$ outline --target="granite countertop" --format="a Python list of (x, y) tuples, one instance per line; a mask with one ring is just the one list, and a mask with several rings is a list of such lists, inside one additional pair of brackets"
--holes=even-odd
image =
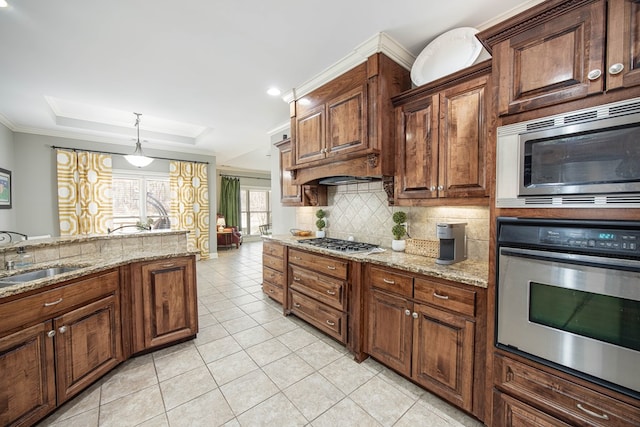
[(364, 262), (404, 270), (410, 272), (453, 281), (478, 287), (486, 288), (488, 280), (488, 263), (467, 260), (451, 265), (440, 265), (435, 263), (435, 258), (396, 252), (386, 247), (384, 252), (374, 253), (344, 253), (320, 248), (299, 242), (310, 237), (296, 237), (289, 235), (276, 235), (263, 238), (277, 241), (287, 246), (359, 262)]
[(0, 287), (0, 299), (37, 289), (72, 279), (107, 270), (134, 262), (147, 261), (177, 257), (194, 255), (198, 252), (188, 251), (170, 251), (164, 250), (158, 251), (142, 250), (115, 255), (96, 254), (73, 257), (42, 263), (37, 263), (11, 271), (0, 270), (0, 282), (5, 277), (26, 272), (54, 267), (60, 267), (71, 266), (80, 268), (72, 271), (41, 279), (4, 286)]

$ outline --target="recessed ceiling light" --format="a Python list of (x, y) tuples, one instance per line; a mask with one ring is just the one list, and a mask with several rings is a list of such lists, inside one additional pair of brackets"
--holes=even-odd
[[(271, 95), (272, 96), (278, 96), (282, 93), (281, 92), (278, 88), (273, 87), (269, 89), (268, 88), (267, 94)], [(3, 0), (0, 0), (1, 1)]]
[(0, 0), (0, 8), (8, 7), (8, 2), (7, 4), (6, 0)]

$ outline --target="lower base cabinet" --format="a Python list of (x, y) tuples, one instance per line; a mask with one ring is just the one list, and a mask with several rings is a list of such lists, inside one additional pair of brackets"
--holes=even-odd
[(166, 345), (195, 336), (198, 330), (195, 266), (195, 257), (180, 257), (169, 259), (135, 264), (131, 265), (131, 274), (133, 306), (133, 353), (137, 353)]
[[(122, 332), (120, 316), (119, 270), (112, 270), (86, 279), (77, 281), (37, 294), (0, 304), (0, 398), (0, 425), (32, 425), (56, 407), (75, 395), (124, 360), (122, 348)], [(32, 325), (25, 328), (23, 324)]]
[(438, 282), (392, 270), (378, 267), (369, 267), (366, 277), (367, 286), (366, 311), (367, 338), (366, 345), (367, 353), (381, 362), (457, 406), (480, 417), (481, 410), (474, 402), (474, 387), (481, 391), (483, 387), (482, 381), (474, 382), (475, 357), (480, 348), (476, 349), (476, 292), (464, 286)]

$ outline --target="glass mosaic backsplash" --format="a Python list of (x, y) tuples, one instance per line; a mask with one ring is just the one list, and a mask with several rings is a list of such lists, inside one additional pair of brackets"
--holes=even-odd
[[(355, 240), (390, 247), (393, 237), (391, 230), (393, 224), (392, 213), (399, 210), (405, 211), (408, 216), (408, 230), (411, 238), (436, 240), (436, 223), (441, 222), (467, 222), (466, 230), (468, 245), (468, 259), (483, 262), (488, 261), (489, 241), (489, 207), (396, 207), (388, 206), (386, 193), (382, 190), (382, 182), (374, 182), (328, 187), (328, 207), (321, 207), (327, 214), (326, 218), (328, 225), (325, 229), (327, 237), (346, 239), (352, 235)], [(319, 209), (315, 207), (296, 208), (296, 228), (315, 230), (315, 212)]]

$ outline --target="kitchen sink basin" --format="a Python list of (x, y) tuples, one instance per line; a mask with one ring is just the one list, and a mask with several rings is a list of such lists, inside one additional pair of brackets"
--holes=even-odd
[(65, 266), (63, 267), (53, 267), (36, 270), (31, 271), (1, 278), (0, 279), (0, 286), (7, 286), (55, 276), (61, 274), (77, 270), (84, 267), (76, 266)]

